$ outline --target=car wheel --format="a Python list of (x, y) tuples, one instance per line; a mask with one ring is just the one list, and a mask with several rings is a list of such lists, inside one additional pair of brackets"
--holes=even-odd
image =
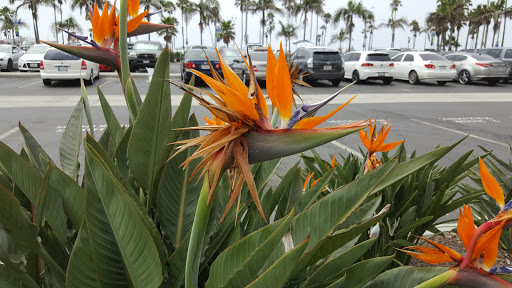
[(383, 83), (384, 85), (388, 85), (392, 83), (393, 79), (391, 78), (385, 78), (387, 79), (383, 79)]
[(248, 80), (246, 73), (245, 75), (245, 72), (242, 72), (242, 79), (241, 79), (243, 83), (247, 86), (249, 86), (250, 82), (249, 78)]
[(458, 78), (459, 83), (464, 85), (467, 84), (471, 83), (471, 79), (469, 71), (465, 70), (464, 70), (459, 73)]
[(18, 70), (21, 72), (28, 72), (28, 70)]
[(185, 73), (182, 77), (183, 77), (183, 81), (185, 84), (189, 84), (190, 80), (189, 78), (188, 80)]
[(489, 85), (494, 86), (500, 81), (498, 80), (491, 80), (487, 81)]
[(91, 70), (89, 79), (85, 81), (85, 85), (92, 85), (94, 81), (93, 70)]
[(352, 82), (359, 83), (360, 81), (360, 77), (358, 71), (354, 71), (352, 74)]
[(337, 80), (331, 80), (331, 82), (334, 87), (338, 87), (341, 81), (340, 79), (335, 79)]
[(136, 72), (137, 70), (135, 67), (131, 66), (130, 67), (130, 72)]
[(49, 79), (44, 79), (42, 80), (44, 85), (47, 86), (51, 86), (51, 80)]
[(98, 69), (97, 73), (97, 77), (95, 78), (100, 79), (100, 72)]
[(13, 63), (11, 59), (8, 60), (7, 69), (5, 69), (9, 72), (12, 72), (13, 70)]
[(439, 87), (440, 86), (444, 86), (447, 82), (448, 81), (437, 81)]
[(419, 83), (420, 82), (417, 74), (415, 71), (411, 71), (409, 74), (408, 81), (409, 79), (409, 83), (414, 85)]

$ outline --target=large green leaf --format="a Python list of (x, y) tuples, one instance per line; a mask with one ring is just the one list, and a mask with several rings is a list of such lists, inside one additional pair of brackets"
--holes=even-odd
[(289, 251), (285, 254), (267, 270), (255, 280), (246, 287), (254, 288), (279, 287), (283, 287), (291, 276), (297, 264), (297, 261), (308, 246), (309, 238), (300, 244)]
[[(158, 204), (157, 208), (159, 220), (161, 226), (162, 234), (176, 247), (180, 246), (181, 242), (192, 226), (196, 208), (201, 188), (200, 184), (196, 184), (199, 175), (196, 175), (193, 179), (189, 179), (192, 173), (198, 165), (199, 161), (194, 161), (184, 168), (179, 166), (187, 159), (198, 149), (193, 147), (175, 156), (168, 161), (164, 169), (160, 182), (158, 193)], [(186, 130), (180, 135), (182, 140), (199, 137), (199, 131)], [(190, 127), (198, 125), (194, 115), (191, 115), (189, 123)]]
[(190, 230), (189, 232), (182, 241), (181, 245), (177, 247), (173, 254), (169, 257), (168, 261), (169, 267), (169, 273), (167, 281), (161, 286), (168, 288), (177, 288), (181, 287), (184, 279), (185, 271), (185, 265), (183, 265), (186, 261), (187, 256), (187, 252), (190, 238)]
[(243, 287), (252, 282), (257, 274), (266, 262), (273, 250), (287, 231), (293, 217), (293, 210), (287, 216), (248, 235), (224, 251), (213, 263), (210, 270), (210, 276), (207, 283), (207, 287)]
[(376, 277), (375, 279), (365, 285), (364, 288), (393, 288), (397, 287), (397, 282), (401, 288), (412, 288), (442, 273), (448, 269), (445, 267), (411, 267), (403, 266), (385, 272)]
[(85, 114), (86, 114), (86, 118), (89, 126), (89, 132), (94, 138), (94, 127), (92, 115), (88, 96), (86, 90), (83, 80), (84, 79), (80, 79), (81, 85), (81, 93), (83, 101)]
[[(186, 127), (189, 120), (189, 116), (192, 102), (192, 98), (191, 93), (185, 92), (180, 104), (175, 113), (172, 119), (171, 126), (170, 137), (169, 142), (172, 143), (178, 140), (180, 136), (183, 131), (179, 130), (173, 130)], [(195, 81), (195, 77), (190, 81), (189, 85), (193, 86)], [(189, 90), (193, 90), (190, 87)]]
[[(35, 288), (39, 286), (25, 273), (25, 266), (26, 262), (25, 257), (17, 248), (16, 245), (6, 230), (0, 224), (0, 264), (0, 287), (28, 287)], [(22, 280), (24, 285), (19, 285)]]
[(5, 265), (0, 265), (0, 288), (11, 288), (22, 287), (21, 280), (14, 274), (13, 273), (11, 269), (10, 269)]
[[(372, 279), (388, 266), (393, 261), (394, 255), (389, 256), (373, 258), (359, 262), (346, 269), (346, 270), (341, 272), (341, 274), (346, 274), (346, 278), (343, 284), (343, 287), (357, 288), (361, 287), (365, 284)], [(400, 282), (396, 283), (400, 283), (400, 287), (403, 287)]]
[(145, 99), (133, 128), (130, 141), (128, 145), (128, 164), (138, 185), (146, 189), (148, 196), (148, 207), (155, 207), (157, 196), (154, 190), (154, 182), (157, 170), (165, 163), (169, 154), (169, 147), (168, 147), (171, 125), (172, 112), (171, 108), (170, 85), (165, 79), (169, 73), (169, 50), (164, 50), (161, 54), (157, 63), (152, 80)]
[(133, 127), (133, 125), (130, 125), (126, 131), (121, 139), (119, 144), (116, 148), (114, 154), (114, 158), (116, 162), (118, 168), (121, 174), (124, 178), (128, 178), (129, 176), (129, 171), (127, 155), (128, 145), (131, 135)]
[(102, 166), (103, 162), (95, 154), (90, 152), (92, 148), (88, 142), (85, 147), (88, 164), (99, 194), (109, 222), (122, 255), (132, 283), (136, 287), (158, 287), (162, 281), (162, 265), (157, 247), (140, 214), (137, 210), (137, 205), (125, 189), (112, 175), (106, 167)]
[(37, 226), (31, 223), (27, 216), (27, 211), (23, 209), (17, 199), (7, 190), (0, 186), (0, 223), (11, 236), (14, 239), (22, 246), (29, 247), (34, 247), (38, 246), (37, 239), (37, 234), (38, 230)]
[(112, 140), (114, 149), (118, 146), (120, 141), (123, 136), (124, 132), (110, 105), (104, 95), (99, 86), (98, 85), (97, 90), (98, 94), (101, 105), (109, 133)]
[(78, 102), (73, 111), (64, 131), (60, 144), (59, 151), (60, 163), (64, 172), (72, 177), (75, 181), (78, 180), (79, 164), (79, 160), (78, 160), (82, 138), (82, 122), (84, 101), (82, 97)]
[(38, 168), (41, 173), (45, 172), (47, 167), (42, 162), (40, 158), (41, 156), (46, 159), (50, 159), (48, 155), (33, 136), (20, 122), (18, 126), (23, 137), (26, 146), (26, 150), (30, 160), (34, 166)]

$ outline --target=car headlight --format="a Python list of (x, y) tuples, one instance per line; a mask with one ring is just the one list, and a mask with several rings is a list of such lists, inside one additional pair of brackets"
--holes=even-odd
[(129, 57), (132, 58), (136, 58), (137, 56), (137, 54), (133, 52), (129, 54)]
[(313, 58), (311, 58), (306, 61), (307, 63), (308, 68), (311, 68), (312, 70), (313, 66)]
[(21, 63), (25, 63), (27, 61), (23, 60), (25, 59), (19, 58), (19, 62)]

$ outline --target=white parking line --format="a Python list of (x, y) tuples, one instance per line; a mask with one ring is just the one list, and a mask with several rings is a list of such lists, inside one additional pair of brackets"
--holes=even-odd
[(19, 89), (23, 88), (37, 84), (42, 83), (42, 82), (40, 79), (39, 81), (32, 83), (17, 87)]
[(348, 152), (353, 154), (359, 158), (362, 159), (364, 159), (363, 155), (359, 152), (351, 148), (336, 141), (331, 141), (330, 143)]
[(448, 128), (431, 123), (415, 119), (409, 119), (412, 121), (424, 124), (430, 126), (434, 127), (448, 131), (458, 134), (464, 135), (468, 135), (469, 137), (485, 141), (496, 144), (501, 145), (508, 148), (509, 147), (507, 144), (500, 142), (496, 141), (486, 138), (475, 135), (474, 135), (460, 131), (454, 129)]
[(16, 132), (17, 130), (18, 132), (18, 127), (16, 127), (0, 135), (0, 140), (4, 140), (3, 139), (8, 137), (10, 135)]
[(99, 88), (101, 88), (105, 85), (108, 84), (108, 83), (113, 81), (113, 79), (112, 79), (110, 80), (109, 80), (100, 85), (99, 84)]

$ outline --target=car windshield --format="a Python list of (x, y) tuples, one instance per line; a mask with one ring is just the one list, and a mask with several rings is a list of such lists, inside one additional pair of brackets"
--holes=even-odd
[(477, 60), (484, 61), (496, 61), (496, 59), (488, 55), (472, 55), (473, 58)]
[(391, 61), (389, 54), (385, 53), (381, 53), (383, 54), (368, 54), (366, 57), (366, 61)]
[(224, 50), (222, 54), (223, 54), (223, 57), (241, 57), (240, 52), (237, 50), (233, 50), (229, 49), (231, 50)]
[(44, 56), (44, 59), (47, 60), (77, 60), (81, 59), (77, 57), (61, 51), (60, 50), (52, 49), (53, 50), (48, 50)]
[(50, 48), (47, 46), (32, 46), (27, 52), (27, 54), (43, 54)]
[(442, 56), (437, 54), (431, 53), (433, 54), (419, 54), (422, 60), (427, 61), (446, 61), (446, 59)]
[(341, 58), (338, 52), (314, 52), (313, 55), (313, 60), (322, 61), (341, 61)]
[(205, 51), (201, 50), (191, 50), (188, 55), (187, 59), (192, 60), (206, 60), (206, 55), (210, 61), (219, 61), (216, 52), (212, 50)]
[(252, 61), (266, 61), (267, 59), (267, 53), (259, 52), (257, 53), (250, 53), (250, 58), (251, 56)]
[(493, 57), (497, 59), (500, 58), (501, 50), (502, 49), (488, 49), (490, 50), (485, 50), (481, 52), (484, 54), (486, 54)]
[(10, 53), (10, 46), (0, 46), (0, 53)]
[(162, 50), (161, 47), (161, 45), (156, 43), (136, 43), (134, 46), (134, 50), (151, 50), (158, 51)]

